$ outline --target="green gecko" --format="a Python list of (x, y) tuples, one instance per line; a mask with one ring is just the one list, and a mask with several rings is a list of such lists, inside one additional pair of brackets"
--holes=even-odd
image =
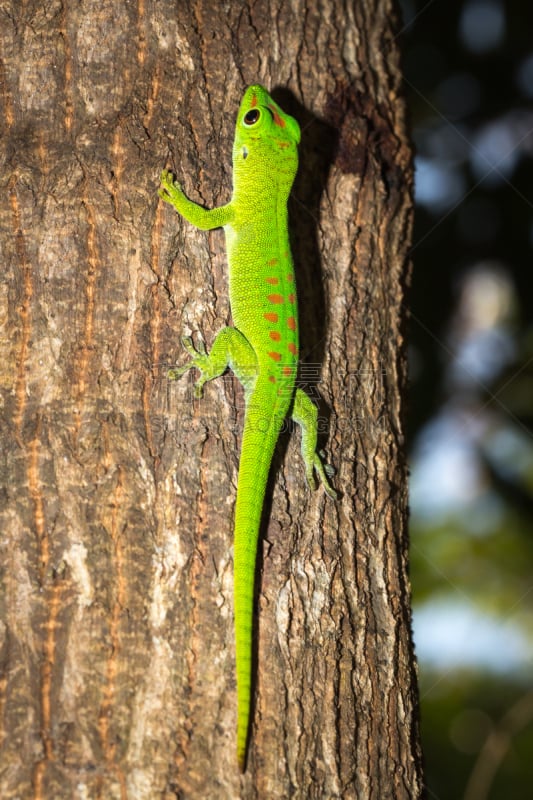
[(208, 355), (203, 344), (195, 349), (189, 336), (181, 339), (191, 358), (185, 365), (168, 373), (169, 379), (177, 379), (194, 366), (202, 373), (195, 385), (195, 395), (200, 398), (204, 383), (221, 375), (229, 366), (244, 387), (246, 408), (238, 480), (234, 532), (234, 602), (237, 686), (237, 757), (240, 770), (245, 771), (251, 699), (254, 580), (258, 537), (267, 481), (275, 447), (285, 419), (289, 413), (302, 430), (302, 450), (307, 480), (315, 488), (314, 470), (331, 498), (336, 497), (316, 448), (317, 438), (317, 409), (306, 394), (295, 386), (298, 363), (298, 320), (293, 263), (289, 243), (287, 203), (298, 165), (299, 126), (295, 119), (283, 112), (263, 87), (254, 84), (246, 90), (238, 112), (233, 150), (233, 194), (229, 204), (208, 210), (189, 200), (167, 169), (162, 172), (159, 195), (191, 223), (202, 230), (224, 227), (229, 271), (229, 295), (234, 326), (219, 331)]

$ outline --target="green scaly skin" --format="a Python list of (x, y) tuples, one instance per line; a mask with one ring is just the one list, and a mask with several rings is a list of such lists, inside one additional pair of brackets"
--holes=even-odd
[(314, 488), (316, 472), (329, 495), (336, 498), (316, 449), (317, 431), (317, 410), (307, 395), (295, 386), (298, 360), (298, 319), (293, 264), (289, 245), (287, 202), (297, 169), (300, 131), (297, 121), (282, 111), (262, 86), (257, 85), (247, 88), (238, 112), (233, 152), (233, 195), (229, 204), (208, 211), (188, 199), (167, 170), (162, 173), (159, 195), (191, 223), (203, 230), (224, 227), (229, 268), (229, 290), (234, 327), (223, 328), (218, 334), (208, 355), (202, 347), (196, 351), (189, 337), (182, 340), (192, 359), (184, 366), (170, 371), (169, 378), (177, 379), (192, 367), (199, 368), (201, 375), (195, 386), (196, 396), (201, 396), (203, 384), (231, 368), (244, 386), (246, 409), (236, 502), (234, 544), (234, 598), (238, 708), (237, 754), (240, 770), (245, 770), (250, 711), (254, 578), (258, 536), (267, 480), (275, 446), (285, 419), (289, 413), (302, 429), (302, 451), (308, 483)]

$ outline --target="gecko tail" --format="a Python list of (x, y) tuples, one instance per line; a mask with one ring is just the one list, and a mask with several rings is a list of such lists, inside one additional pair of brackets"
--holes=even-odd
[(234, 602), (237, 690), (237, 758), (240, 771), (245, 772), (251, 712), (253, 619), (254, 605), (254, 592), (258, 539), (267, 482), (274, 451), (283, 419), (273, 414), (264, 428), (250, 407), (246, 413), (240, 462), (235, 517), (234, 556)]

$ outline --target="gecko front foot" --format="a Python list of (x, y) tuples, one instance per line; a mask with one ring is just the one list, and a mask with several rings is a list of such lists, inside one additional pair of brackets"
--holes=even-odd
[(180, 200), (185, 196), (180, 184), (175, 180), (172, 173), (166, 169), (162, 171), (160, 178), (161, 186), (158, 191), (159, 197), (176, 208)]

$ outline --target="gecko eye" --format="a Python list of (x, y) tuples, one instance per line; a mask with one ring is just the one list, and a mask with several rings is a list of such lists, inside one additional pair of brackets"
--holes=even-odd
[(261, 115), (259, 109), (254, 108), (247, 112), (244, 117), (243, 122), (245, 126), (250, 127), (256, 124), (259, 120)]

